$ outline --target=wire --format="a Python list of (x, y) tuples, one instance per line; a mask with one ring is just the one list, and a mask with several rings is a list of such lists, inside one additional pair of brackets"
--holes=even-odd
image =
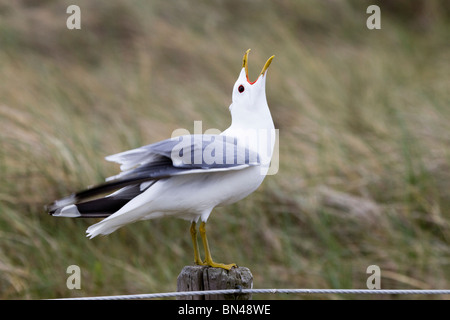
[(356, 294), (379, 295), (450, 295), (450, 290), (418, 290), (376, 289), (228, 289), (226, 290), (215, 290), (195, 291), (173, 292), (162, 293), (144, 294), (122, 295), (108, 296), (86, 297), (55, 299), (58, 300), (125, 300), (148, 299), (153, 299), (175, 297), (209, 295), (216, 295), (233, 294), (235, 295), (253, 293), (251, 294)]

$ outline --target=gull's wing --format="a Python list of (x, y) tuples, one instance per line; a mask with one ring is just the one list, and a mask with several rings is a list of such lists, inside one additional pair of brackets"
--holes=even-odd
[(183, 174), (190, 174), (204, 172), (209, 172), (241, 169), (250, 166), (260, 165), (260, 159), (258, 153), (250, 149), (242, 142), (231, 136), (217, 135), (186, 135), (161, 141), (157, 143), (134, 149), (106, 157), (106, 160), (121, 164), (121, 174), (106, 179), (109, 181), (138, 174), (141, 176), (146, 175), (153, 178)]
[(167, 178), (178, 175), (186, 175), (235, 170), (240, 170), (252, 166), (260, 166), (260, 158), (258, 153), (248, 148), (245, 141), (239, 141), (234, 137), (222, 135), (186, 135), (165, 140), (152, 144), (106, 157), (106, 160), (119, 163), (122, 172), (118, 175), (107, 178), (105, 183), (71, 195), (65, 198), (56, 201), (47, 207), (50, 213), (54, 212), (63, 207), (113, 191), (118, 190), (109, 196), (109, 202), (116, 201), (128, 201), (130, 197), (130, 185), (136, 195), (148, 188), (156, 180)]

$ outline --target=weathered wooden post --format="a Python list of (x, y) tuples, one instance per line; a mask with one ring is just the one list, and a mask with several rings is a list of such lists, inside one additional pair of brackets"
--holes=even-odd
[[(230, 271), (220, 268), (215, 268), (203, 266), (185, 266), (182, 270), (177, 279), (177, 292), (188, 291), (216, 290), (239, 289), (237, 288), (250, 289), (253, 287), (253, 277), (249, 269), (245, 267), (233, 267)], [(183, 296), (176, 298), (180, 300), (251, 300), (252, 296), (251, 293), (245, 294), (209, 295)]]

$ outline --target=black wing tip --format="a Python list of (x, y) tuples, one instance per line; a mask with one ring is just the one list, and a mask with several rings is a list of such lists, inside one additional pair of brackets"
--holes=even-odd
[(67, 206), (72, 205), (77, 203), (79, 199), (78, 198), (75, 193), (55, 201), (52, 203), (44, 206), (45, 211), (49, 213), (47, 214), (54, 215), (59, 210), (57, 209), (61, 209)]

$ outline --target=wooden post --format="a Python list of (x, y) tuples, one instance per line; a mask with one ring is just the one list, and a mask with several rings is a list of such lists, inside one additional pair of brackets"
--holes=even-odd
[[(240, 288), (245, 289), (251, 289), (253, 285), (253, 277), (249, 269), (244, 267), (235, 267), (228, 271), (224, 269), (201, 266), (185, 266), (182, 270), (177, 279), (177, 292), (186, 291), (219, 290), (236, 289)], [(251, 300), (252, 296), (251, 293), (247, 294), (208, 295), (185, 296), (179, 297), (176, 299), (183, 300)]]

